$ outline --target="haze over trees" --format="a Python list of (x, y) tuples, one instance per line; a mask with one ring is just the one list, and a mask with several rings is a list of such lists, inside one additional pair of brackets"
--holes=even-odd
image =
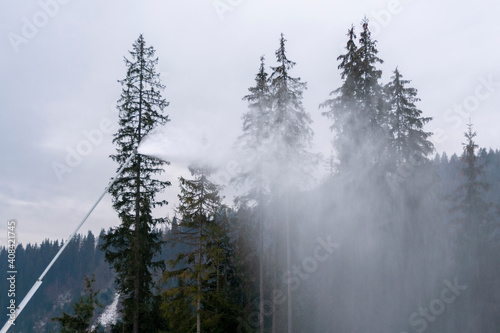
[[(319, 110), (306, 110), (302, 102), (306, 84), (298, 75), (301, 67), (288, 58), (286, 37), (281, 34), (274, 62), (269, 68), (263, 55), (253, 82), (243, 98), (246, 108), (241, 110), (241, 134), (234, 146), (241, 169), (228, 186), (238, 193), (233, 204), (223, 203), (222, 186), (214, 182), (217, 166), (201, 160), (189, 166), (191, 177), (180, 177), (179, 204), (171, 221), (152, 212), (167, 203), (159, 195), (171, 184), (159, 178), (168, 162), (138, 154), (111, 190), (114, 205), (122, 224), (95, 238), (92, 234), (74, 239), (55, 274), (47, 276), (47, 286), (55, 296), (71, 290), (71, 300), (77, 300), (71, 311), (70, 301), (53, 311), (37, 315), (35, 309), (49, 309), (56, 301), (46, 293), (24, 312), (37, 332), (51, 331), (56, 323), (40, 324), (46, 316), (74, 316), (85, 299), (78, 301), (75, 284), (86, 274), (96, 272), (96, 288), (109, 297), (102, 302), (100, 296), (89, 290), (106, 308), (116, 287), (120, 301), (118, 319), (106, 331), (161, 332), (499, 332), (500, 264), (497, 254), (500, 249), (500, 152), (478, 147), (472, 124), (468, 126), (461, 156), (436, 153), (427, 126), (432, 120), (419, 106), (419, 92), (403, 74), (407, 70), (387, 63), (393, 69), (385, 83), (377, 43), (372, 37), (368, 20), (364, 19), (358, 32), (356, 25), (348, 28), (344, 53), (327, 66), (337, 66), (341, 82), (320, 105)], [(156, 71), (157, 60), (141, 34), (125, 62), (127, 70), (118, 104), (120, 128), (113, 139), (118, 148), (112, 159), (121, 165), (150, 131), (170, 121), (164, 112), (168, 104), (162, 96), (163, 86)], [(311, 183), (322, 163), (312, 149), (311, 112), (322, 112), (331, 127), (332, 156), (328, 176)], [(39, 245), (18, 246), (19, 262), (38, 270), (60, 248), (58, 242), (47, 241)], [(0, 260), (6, 260), (7, 251), (0, 250)], [(115, 278), (114, 288), (105, 284)], [(29, 286), (20, 284), (20, 290), (26, 291)]]
[(265, 166), (272, 159), (266, 148), (266, 143), (270, 140), (271, 124), (271, 96), (268, 75), (265, 68), (265, 59), (262, 55), (259, 71), (255, 78), (255, 86), (248, 89), (250, 94), (242, 98), (247, 101), (249, 110), (243, 114), (243, 126), (242, 130), (243, 134), (239, 137), (238, 148), (243, 152), (243, 156), (247, 157), (244, 163), (244, 168), (236, 180), (237, 183), (248, 185), (248, 192), (239, 197), (239, 202), (247, 206), (254, 206), (257, 212), (254, 217), (258, 226), (259, 288), (259, 324), (260, 332), (264, 332), (264, 302), (265, 298), (264, 293), (264, 231), (265, 226), (264, 215), (264, 211), (268, 204), (270, 178), (266, 171), (270, 169)]

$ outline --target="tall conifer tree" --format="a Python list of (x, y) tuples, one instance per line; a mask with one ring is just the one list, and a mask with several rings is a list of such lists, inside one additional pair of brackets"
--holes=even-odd
[[(113, 206), (121, 220), (121, 224), (106, 235), (103, 246), (105, 252), (106, 260), (112, 264), (117, 274), (116, 282), (123, 299), (124, 322), (133, 333), (152, 331), (150, 324), (152, 297), (152, 270), (162, 268), (164, 263), (154, 260), (155, 255), (161, 251), (161, 238), (155, 227), (165, 219), (152, 217), (152, 209), (168, 204), (165, 200), (159, 200), (155, 197), (171, 183), (152, 178), (164, 172), (163, 167), (167, 162), (137, 154), (132, 163), (125, 168), (121, 176), (113, 185), (110, 190), (113, 200)], [(118, 103), (120, 127), (114, 137), (113, 143), (117, 145), (116, 154), (110, 157), (121, 166), (138, 146), (143, 138), (153, 129), (168, 122), (168, 116), (163, 113), (168, 104), (161, 94), (164, 88), (156, 71), (157, 60), (154, 48), (147, 45), (141, 34), (130, 52), (131, 59), (124, 58), (127, 69), (126, 78), (120, 81), (122, 88), (122, 93)]]
[(390, 154), (394, 156), (396, 166), (400, 166), (406, 163), (410, 162), (414, 164), (421, 163), (434, 149), (433, 144), (429, 140), (432, 133), (423, 131), (424, 125), (431, 121), (432, 117), (422, 117), (422, 111), (417, 108), (415, 103), (421, 100), (417, 96), (417, 89), (406, 86), (412, 81), (404, 80), (397, 67), (390, 81), (385, 87), (388, 103), (390, 122)]
[(257, 212), (256, 216), (259, 230), (258, 244), (259, 258), (259, 321), (260, 333), (264, 332), (264, 236), (264, 211), (269, 189), (270, 177), (264, 173), (269, 172), (269, 162), (272, 157), (267, 146), (271, 132), (271, 99), (268, 74), (265, 69), (264, 57), (262, 55), (259, 71), (255, 78), (255, 86), (248, 89), (250, 93), (242, 99), (248, 101), (248, 110), (243, 116), (243, 132), (238, 141), (241, 150), (246, 158), (242, 172), (236, 179), (239, 183), (243, 183), (247, 185), (248, 191), (239, 198), (247, 204), (253, 205), (255, 203)]
[(367, 19), (363, 19), (359, 45), (355, 45), (357, 38), (353, 25), (347, 32), (348, 40), (346, 47), (347, 52), (336, 59), (341, 62), (338, 67), (341, 71), (342, 85), (331, 93), (334, 97), (325, 101), (319, 107), (329, 109), (322, 113), (333, 121), (331, 128), (335, 135), (334, 146), (336, 151), (339, 168), (344, 171), (349, 171), (354, 167), (376, 165), (383, 157), (387, 127), (386, 122), (386, 111), (384, 107), (382, 89), (379, 81), (382, 73), (375, 66), (384, 62), (377, 56), (376, 41), (372, 40)]
[[(315, 161), (315, 156), (308, 151), (312, 140), (313, 132), (309, 125), (312, 121), (309, 115), (305, 110), (302, 103), (303, 93), (306, 88), (306, 83), (301, 81), (299, 77), (295, 78), (289, 74), (295, 63), (287, 58), (285, 46), (286, 40), (281, 33), (280, 47), (275, 51), (277, 66), (272, 67), (272, 73), (270, 77), (271, 105), (271, 133), (269, 143), (273, 153), (275, 164), (273, 169), (275, 173), (271, 184), (275, 193), (279, 197), (283, 207), (282, 216), (284, 221), (286, 246), (286, 263), (287, 271), (291, 271), (291, 223), (289, 213), (290, 208), (289, 199), (289, 190), (298, 188), (302, 185), (307, 184), (310, 168)], [(291, 285), (287, 283), (287, 332), (293, 332), (293, 301)], [(273, 325), (277, 324), (273, 319)]]

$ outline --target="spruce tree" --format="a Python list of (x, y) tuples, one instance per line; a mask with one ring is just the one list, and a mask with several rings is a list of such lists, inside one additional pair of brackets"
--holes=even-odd
[(477, 136), (477, 132), (473, 131), (473, 124), (468, 124), (468, 130), (464, 134), (466, 141), (463, 145), (464, 151), (461, 158), (463, 165), (461, 171), (464, 181), (456, 190), (457, 193), (454, 198), (456, 204), (453, 210), (460, 212), (460, 219), (463, 230), (463, 236), (462, 240), (474, 248), (480, 243), (484, 242), (486, 237), (491, 217), (488, 213), (492, 205), (484, 200), (484, 193), (489, 190), (490, 184), (481, 181), (480, 177), (483, 173), (485, 165), (480, 163), (476, 152), (478, 146), (473, 139)]
[[(116, 282), (123, 299), (124, 322), (134, 333), (152, 331), (150, 320), (153, 291), (152, 270), (164, 267), (163, 262), (154, 260), (155, 255), (161, 251), (161, 238), (155, 227), (165, 219), (152, 217), (152, 209), (168, 204), (165, 200), (159, 200), (155, 197), (171, 183), (153, 178), (164, 172), (163, 167), (167, 162), (137, 154), (132, 163), (125, 168), (123, 172), (110, 189), (113, 200), (113, 205), (122, 223), (104, 236), (103, 250), (107, 261), (112, 264), (117, 274)], [(120, 126), (112, 141), (117, 145), (116, 154), (110, 157), (121, 166), (148, 133), (158, 126), (163, 125), (169, 121), (168, 116), (164, 115), (164, 109), (169, 105), (161, 94), (164, 88), (156, 71), (157, 60), (154, 48), (147, 45), (141, 34), (130, 52), (131, 59), (124, 58), (127, 69), (126, 78), (120, 81), (123, 90), (118, 105)]]
[(422, 111), (417, 108), (415, 103), (421, 100), (417, 96), (417, 89), (407, 86), (411, 81), (405, 80), (397, 68), (396, 68), (390, 82), (385, 87), (388, 102), (390, 122), (390, 152), (393, 156), (397, 168), (407, 163), (417, 164), (422, 162), (433, 150), (433, 144), (429, 140), (432, 133), (423, 131), (423, 126), (432, 120), (432, 117), (422, 117)]
[[(248, 89), (250, 93), (242, 98), (247, 101), (249, 110), (243, 115), (243, 134), (240, 136), (239, 141), (243, 149), (258, 151), (259, 154), (270, 134), (271, 116), (270, 108), (271, 98), (268, 75), (265, 69), (265, 60), (264, 56), (261, 56), (259, 70), (255, 77), (255, 86)], [(258, 187), (260, 183), (259, 181), (257, 185), (253, 187)], [(256, 156), (258, 160), (260, 156)], [(255, 151), (253, 155), (257, 154)]]
[[(333, 144), (336, 159), (335, 174), (332, 178), (332, 205), (343, 207), (360, 207), (339, 213), (336, 223), (347, 226), (351, 234), (347, 237), (359, 237), (358, 233), (362, 233), (373, 230), (373, 237), (385, 237), (394, 221), (399, 215), (399, 211), (394, 212), (385, 176), (387, 170), (388, 156), (389, 113), (385, 101), (384, 90), (381, 81), (382, 71), (377, 67), (384, 62), (378, 57), (377, 41), (372, 38), (367, 18), (361, 22), (361, 31), (358, 36), (353, 25), (348, 29), (345, 53), (337, 57), (342, 85), (330, 93), (331, 98), (319, 105), (324, 110), (322, 114), (332, 121), (331, 129), (334, 136)], [(388, 281), (389, 271), (382, 265), (365, 265), (364, 259), (356, 247), (346, 249), (345, 258), (350, 264), (344, 271), (345, 278), (350, 280), (351, 292), (332, 289), (324, 292), (339, 295), (347, 300), (342, 312), (346, 320), (356, 320), (354, 318), (374, 313), (367, 310), (374, 308), (389, 288), (383, 284), (376, 290), (368, 290), (368, 283), (359, 279), (360, 274), (369, 272), (371, 280)], [(355, 323), (354, 327), (359, 331), (366, 330), (363, 323)], [(380, 250), (390, 255), (388, 243), (386, 248)]]
[[(494, 229), (493, 217), (491, 211), (492, 205), (485, 200), (484, 196), (491, 186), (487, 183), (480, 180), (484, 170), (485, 164), (480, 162), (477, 152), (478, 146), (473, 139), (477, 136), (472, 124), (467, 124), (468, 128), (464, 135), (467, 141), (463, 143), (464, 150), (461, 158), (462, 164), (461, 173), (463, 181), (456, 189), (452, 211), (455, 215), (455, 222), (458, 226), (458, 233), (457, 242), (458, 246), (457, 257), (461, 270), (461, 274), (468, 283), (467, 303), (465, 311), (475, 317), (483, 318), (485, 314), (478, 310), (483, 302), (488, 298), (487, 293), (492, 288), (494, 278), (491, 272), (491, 262), (495, 262), (497, 257), (494, 246), (488, 241), (488, 237)], [(480, 319), (477, 323), (479, 331), (486, 331), (487, 320)]]
[(383, 101), (382, 87), (379, 82), (382, 72), (375, 67), (383, 62), (377, 55), (376, 41), (372, 40), (367, 18), (362, 23), (362, 30), (359, 41), (359, 47), (356, 43), (357, 37), (353, 26), (347, 31), (348, 41), (346, 47), (347, 52), (336, 59), (341, 62), (338, 67), (341, 71), (342, 86), (331, 92), (333, 97), (320, 104), (320, 108), (329, 109), (322, 114), (332, 120), (331, 130), (335, 133), (334, 146), (336, 150), (339, 170), (346, 172), (350, 171), (354, 167), (363, 167), (376, 165), (382, 160), (385, 144), (387, 116)]
[[(272, 189), (283, 207), (281, 214), (284, 222), (286, 247), (286, 270), (291, 271), (291, 225), (289, 213), (290, 206), (289, 199), (289, 191), (293, 188), (297, 189), (306, 184), (310, 175), (310, 168), (315, 161), (315, 156), (308, 151), (312, 140), (313, 132), (309, 125), (312, 121), (309, 115), (305, 110), (302, 103), (303, 93), (306, 88), (306, 83), (290, 75), (290, 71), (296, 64), (287, 58), (285, 44), (286, 40), (281, 33), (280, 45), (275, 53), (278, 66), (272, 67), (272, 73), (270, 77), (271, 105), (271, 131), (268, 145), (272, 151), (274, 163), (273, 169), (275, 173), (271, 185)], [(287, 283), (287, 332), (293, 332), (293, 302), (291, 285)], [(277, 324), (273, 319), (273, 325)]]
[[(420, 100), (417, 96), (418, 90), (409, 86), (411, 81), (404, 79), (397, 67), (394, 74), (384, 88), (387, 109), (388, 137), (385, 179), (390, 187), (390, 191), (387, 191), (386, 201), (391, 203), (391, 209), (387, 211), (388, 215), (385, 219), (389, 222), (391, 232), (398, 235), (394, 243), (401, 249), (401, 255), (397, 260), (397, 266), (404, 267), (413, 260), (416, 252), (430, 241), (428, 234), (429, 226), (426, 222), (430, 219), (430, 213), (436, 211), (436, 198), (438, 194), (437, 177), (428, 157), (434, 149), (432, 142), (429, 140), (432, 133), (426, 132), (423, 127), (433, 118), (422, 116), (423, 112), (417, 108), (417, 104)], [(405, 279), (404, 270), (400, 270), (393, 274), (401, 274), (401, 280)], [(441, 227), (439, 223), (434, 223), (434, 228)], [(407, 284), (401, 284), (401, 288), (408, 288)]]
[(260, 332), (264, 333), (264, 227), (264, 211), (269, 188), (270, 177), (264, 173), (269, 170), (269, 161), (273, 159), (267, 146), (271, 132), (271, 99), (268, 74), (265, 69), (264, 57), (262, 55), (259, 71), (255, 78), (255, 86), (248, 89), (250, 93), (243, 98), (248, 102), (248, 110), (243, 116), (243, 134), (238, 138), (238, 143), (245, 158), (241, 174), (236, 178), (236, 182), (245, 184), (248, 189), (247, 192), (238, 198), (242, 202), (246, 205), (255, 205), (258, 228), (259, 276), (259, 322)]
[(171, 270), (164, 273), (164, 281), (173, 286), (165, 291), (162, 308), (170, 322), (170, 329), (175, 331), (190, 332), (196, 327), (196, 332), (209, 331), (207, 327), (217, 327), (217, 323), (228, 319), (220, 316), (218, 305), (225, 304), (226, 297), (220, 291), (224, 283), (221, 275), (228, 266), (224, 264), (228, 259), (225, 220), (221, 214), (225, 210), (219, 193), (220, 187), (208, 179), (213, 170), (206, 166), (191, 166), (189, 169), (194, 179), (180, 178), (180, 184), (179, 205), (177, 210), (181, 217), (176, 234), (176, 242), (186, 245), (186, 250), (182, 251), (169, 263)]
[(331, 92), (330, 95), (335, 97), (320, 104), (320, 108), (328, 108), (329, 110), (321, 113), (333, 121), (330, 128), (334, 133), (334, 145), (337, 156), (338, 163), (347, 167), (355, 157), (350, 156), (355, 153), (350, 145), (356, 145), (360, 146), (361, 142), (360, 134), (361, 130), (357, 127), (363, 127), (359, 124), (360, 112), (360, 108), (356, 99), (359, 83), (361, 79), (360, 71), (357, 67), (359, 62), (356, 43), (357, 37), (353, 25), (347, 32), (348, 40), (346, 47), (347, 53), (336, 57), (340, 63), (338, 67), (341, 71), (342, 86)]
[[(296, 64), (296, 63), (288, 59), (286, 53), (285, 44), (286, 40), (281, 33), (280, 46), (275, 53), (278, 66), (271, 67), (272, 71), (270, 78), (271, 106), (271, 130), (269, 142), (272, 147), (275, 159), (279, 165), (285, 167), (285, 172), (283, 178), (279, 177), (275, 180), (282, 183), (277, 185), (289, 185), (288, 181), (295, 176), (305, 176), (315, 156), (308, 151), (311, 145), (313, 134), (310, 124), (312, 123), (310, 116), (305, 110), (302, 103), (303, 93), (308, 85), (304, 82), (302, 82), (300, 77), (291, 77), (290, 72)], [(306, 179), (293, 179), (298, 184), (303, 184)]]
[(377, 63), (381, 64), (384, 62), (377, 56), (378, 52), (376, 45), (377, 41), (372, 39), (368, 20), (365, 18), (362, 22), (362, 31), (360, 34), (358, 53), (357, 57), (361, 78), (359, 95), (360, 101), (367, 115), (369, 123), (372, 127), (372, 131), (378, 130), (380, 120), (383, 119), (383, 111), (380, 107), (382, 88), (379, 82), (383, 72), (375, 67)]

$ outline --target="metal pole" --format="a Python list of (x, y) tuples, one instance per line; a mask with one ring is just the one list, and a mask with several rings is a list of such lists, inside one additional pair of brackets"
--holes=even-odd
[(136, 148), (121, 167), (116, 174), (110, 181), (103, 192), (98, 199), (91, 208), (71, 235), (67, 239), (64, 244), (49, 264), (19, 305), (17, 306), (16, 310), (15, 319), (9, 319), (3, 327), (0, 333), (6, 333), (10, 327), (18, 317), (21, 312), (26, 305), (29, 301), (34, 295), (43, 282), (42, 280), (52, 266), (64, 250), (69, 243), (74, 237), (87, 219), (119, 176), (137, 153)]

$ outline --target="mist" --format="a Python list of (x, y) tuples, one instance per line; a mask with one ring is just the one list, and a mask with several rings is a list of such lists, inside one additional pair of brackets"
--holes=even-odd
[[(333, 155), (325, 157), (313, 151), (310, 115), (302, 105), (302, 92), (307, 84), (290, 75), (296, 71), (287, 58), (281, 58), (277, 50), (279, 67), (269, 67), (276, 72), (268, 76), (263, 57), (255, 86), (245, 98), (248, 102), (248, 110), (242, 114), (242, 134), (236, 138), (225, 137), (223, 132), (200, 128), (163, 128), (143, 139), (139, 153), (187, 165), (206, 165), (218, 171), (209, 178), (230, 193), (229, 208), (234, 216), (231, 233), (244, 290), (250, 290), (245, 296), (244, 312), (238, 319), (238, 332), (445, 332), (494, 332), (498, 321), (490, 310), (500, 301), (498, 297), (486, 300), (483, 293), (492, 286), (490, 276), (483, 286), (478, 272), (493, 274), (485, 261), (475, 271), (473, 263), (476, 257), (463, 260), (472, 243), (485, 240), (484, 235), (470, 243), (463, 238), (464, 225), (460, 223), (461, 214), (452, 210), (451, 192), (459, 191), (442, 182), (439, 153), (433, 161), (435, 150), (425, 125), (432, 120), (416, 107), (416, 90), (404, 88), (412, 81), (401, 81), (396, 69), (394, 83), (384, 83), (384, 93), (390, 94), (391, 84), (399, 85), (410, 97), (407, 108), (410, 132), (396, 131), (396, 122), (380, 123), (378, 106), (374, 101), (381, 92), (376, 83), (362, 101), (342, 96), (343, 90), (336, 90), (337, 97), (328, 99), (319, 106), (332, 124)], [(391, 109), (391, 97), (387, 97), (389, 119), (403, 119), (400, 109)], [(280, 80), (295, 83), (289, 92), (280, 90)], [(466, 183), (457, 172), (454, 184)], [(489, 244), (483, 251), (492, 251), (497, 244)], [(343, 72), (345, 85), (352, 73)], [(369, 75), (381, 76), (372, 67)]]

